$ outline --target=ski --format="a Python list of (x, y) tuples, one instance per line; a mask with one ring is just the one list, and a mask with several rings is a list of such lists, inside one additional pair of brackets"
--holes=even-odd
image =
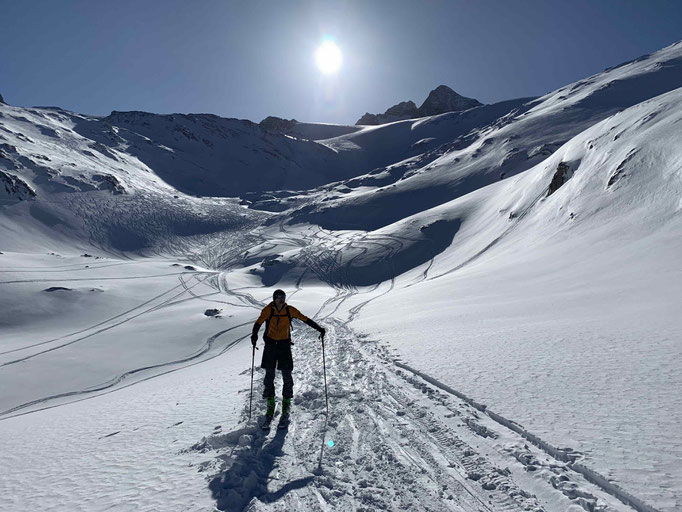
[(261, 426), (261, 429), (264, 430), (268, 430), (270, 429), (273, 418), (273, 416), (265, 416), (264, 420)]
[(263, 418), (263, 422), (261, 425), (261, 429), (264, 430), (270, 430), (271, 426), (271, 424), (275, 416), (279, 413), (279, 409), (275, 409), (273, 415), (264, 414)]
[(283, 415), (279, 420), (277, 428), (280, 429), (284, 429), (288, 428), (290, 422), (290, 418), (289, 415)]

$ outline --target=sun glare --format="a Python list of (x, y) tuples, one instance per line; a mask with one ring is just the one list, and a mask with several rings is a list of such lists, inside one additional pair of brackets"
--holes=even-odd
[(327, 40), (317, 49), (315, 57), (317, 65), (320, 71), (325, 74), (332, 74), (337, 72), (340, 68), (342, 61), (342, 55), (340, 49), (334, 42)]

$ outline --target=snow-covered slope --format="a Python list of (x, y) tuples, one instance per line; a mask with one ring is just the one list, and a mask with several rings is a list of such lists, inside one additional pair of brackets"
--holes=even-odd
[[(682, 299), (679, 257), (682, 251), (682, 42), (543, 96), (357, 130), (304, 123), (310, 138), (268, 133), (252, 123), (203, 115), (161, 116), (134, 112), (96, 118), (55, 109), (0, 106), (0, 461), (15, 472), (0, 472), (0, 509), (163, 510), (357, 510), (678, 510), (681, 506), (682, 323), (676, 310)], [(248, 420), (252, 350), (248, 341), (252, 323), (277, 286), (287, 289), (289, 302), (328, 327), (325, 374), (317, 340), (305, 325), (295, 330), (295, 420), (289, 431), (263, 433)], [(253, 420), (259, 416), (262, 373), (256, 371)], [(325, 375), (331, 414), (325, 415)], [(322, 133), (344, 134), (314, 142)]]
[(159, 115), (140, 112), (114, 112), (106, 118), (94, 118), (53, 108), (22, 108), (0, 105), (0, 131), (5, 169), (12, 170), (32, 188), (43, 187), (49, 192), (103, 189), (110, 189), (122, 194), (127, 188), (147, 190), (150, 186), (172, 188), (186, 194), (216, 196), (237, 196), (245, 191), (313, 187), (351, 175), (337, 164), (334, 152), (315, 142), (265, 131), (252, 122), (207, 115)]
[[(467, 126), (480, 129), (471, 132), (463, 131), (464, 140), (456, 141), (434, 153), (410, 159), (379, 169), (380, 173), (351, 179), (339, 188), (342, 193), (346, 188), (357, 189), (357, 194), (341, 193), (338, 198), (305, 210), (294, 217), (296, 221), (308, 221), (333, 229), (357, 229), (372, 230), (466, 194), (479, 188), (524, 171), (546, 158), (574, 136), (618, 111), (682, 86), (682, 44), (678, 43), (660, 51), (567, 86), (515, 109), (505, 117), (487, 126)], [(345, 146), (364, 145), (357, 140), (364, 136), (364, 131), (336, 139), (332, 147), (338, 150)], [(423, 121), (405, 122), (404, 131), (419, 130), (422, 124), (438, 122), (440, 116)], [(394, 137), (392, 132), (390, 137), (382, 138), (385, 144)], [(365, 190), (364, 185), (376, 185)], [(386, 165), (377, 161), (374, 166)]]
[[(652, 502), (665, 503), (670, 511), (679, 505), (679, 461), (682, 367), (672, 361), (679, 359), (682, 327), (675, 312), (682, 299), (682, 278), (678, 261), (682, 245), (682, 148), (677, 140), (682, 116), (682, 88), (626, 110), (590, 128), (557, 150), (550, 158), (518, 177), (496, 184), (382, 230), (385, 242), (407, 238), (410, 228), (438, 220), (458, 227), (451, 246), (426, 266), (399, 279), (394, 292), (366, 307), (357, 325), (393, 341), (407, 361), (421, 361), (420, 368), (453, 384), (466, 394), (536, 430), (547, 441), (586, 452), (596, 467)], [(548, 188), (563, 161), (568, 169), (566, 182), (548, 198)], [(409, 319), (396, 323), (391, 313), (402, 304), (418, 305)], [(561, 403), (546, 409), (551, 396)], [(382, 251), (377, 251), (366, 259), (375, 262)]]

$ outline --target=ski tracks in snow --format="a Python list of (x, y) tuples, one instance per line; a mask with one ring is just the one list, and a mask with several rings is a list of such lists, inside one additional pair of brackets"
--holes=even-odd
[[(221, 426), (190, 449), (211, 456), (199, 464), (219, 509), (233, 512), (271, 510), (373, 511), (380, 510), (478, 511), (546, 511), (585, 510), (593, 512), (632, 510), (570, 468), (572, 460), (562, 461), (530, 444), (522, 435), (496, 421), (465, 397), (402, 364), (397, 364), (382, 344), (357, 334), (348, 325), (366, 304), (393, 289), (394, 279), (370, 289), (368, 299), (350, 308), (345, 323), (333, 317), (343, 303), (359, 292), (351, 283), (335, 283), (336, 294), (325, 302), (315, 316), (323, 318), (328, 329), (326, 351), (329, 416), (326, 416), (321, 347), (312, 329), (299, 329), (294, 349), (295, 377), (293, 420), (287, 431), (274, 428), (269, 432), (259, 429), (263, 372), (259, 368), (254, 379), (253, 418), (248, 422), (249, 389), (244, 389), (243, 425), (225, 435)], [(304, 234), (309, 242), (300, 254), (310, 272), (324, 278), (336, 269), (338, 276), (366, 251), (367, 237), (360, 237), (365, 244), (351, 260), (343, 263), (332, 251), (309, 250), (330, 236), (322, 231)], [(219, 288), (246, 305), (262, 306), (249, 295), (230, 290), (220, 276)], [(377, 239), (389, 256), (400, 249), (402, 241)], [(352, 235), (333, 241), (353, 246), (357, 237)]]
[(353, 332), (343, 323), (330, 319), (326, 350), (329, 417), (326, 418), (321, 346), (313, 332), (302, 328), (295, 348), (295, 380), (293, 420), (288, 430), (273, 429), (265, 433), (256, 425), (262, 405), (262, 371), (254, 377), (254, 419), (248, 423), (248, 388), (245, 393), (243, 426), (225, 435), (218, 429), (191, 449), (212, 456), (200, 465), (219, 509), (228, 511), (293, 510), (419, 510), (446, 511), (587, 510), (592, 511), (629, 510), (570, 469), (569, 464), (557, 460), (531, 445), (518, 434), (501, 426), (467, 402), (396, 366), (386, 348)]
[[(28, 361), (94, 338), (101, 333), (118, 327), (139, 317), (188, 300), (201, 300), (214, 294), (197, 295), (192, 289), (214, 277), (223, 278), (222, 274), (214, 272), (184, 272), (176, 274), (180, 283), (131, 308), (88, 327), (48, 340), (31, 343), (8, 351), (0, 352), (1, 356), (36, 348), (33, 353), (3, 362), (0, 358), (0, 371), (5, 367)], [(135, 368), (122, 373), (105, 382), (97, 383), (87, 388), (61, 392), (22, 403), (0, 412), (0, 420), (46, 408), (56, 407), (66, 402), (79, 401), (118, 389), (204, 361), (207, 355), (211, 358), (221, 355), (232, 348), (245, 338), (241, 337), (222, 340), (218, 344), (217, 339), (228, 333), (244, 327), (248, 324), (238, 324), (222, 330), (209, 337), (191, 353), (183, 357), (157, 364)], [(226, 303), (233, 307), (239, 307), (241, 304)], [(188, 293), (190, 298), (179, 298)], [(182, 278), (189, 273), (188, 281)], [(121, 384), (126, 380), (132, 381), (128, 384)]]

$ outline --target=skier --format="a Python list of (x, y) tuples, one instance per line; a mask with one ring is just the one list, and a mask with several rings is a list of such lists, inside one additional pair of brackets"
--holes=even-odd
[(278, 288), (273, 294), (273, 301), (264, 308), (253, 326), (251, 341), (255, 348), (260, 327), (265, 322), (266, 326), (264, 334), (265, 345), (260, 368), (266, 369), (263, 396), (267, 403), (266, 418), (264, 428), (268, 426), (274, 415), (275, 409), (275, 392), (274, 381), (276, 368), (281, 371), (283, 379), (283, 392), (281, 426), (286, 426), (289, 417), (293, 395), (293, 379), (292, 375), (293, 365), (291, 333), (291, 325), (292, 319), (297, 318), (317, 330), (323, 343), (326, 330), (292, 306), (286, 305), (286, 293)]

